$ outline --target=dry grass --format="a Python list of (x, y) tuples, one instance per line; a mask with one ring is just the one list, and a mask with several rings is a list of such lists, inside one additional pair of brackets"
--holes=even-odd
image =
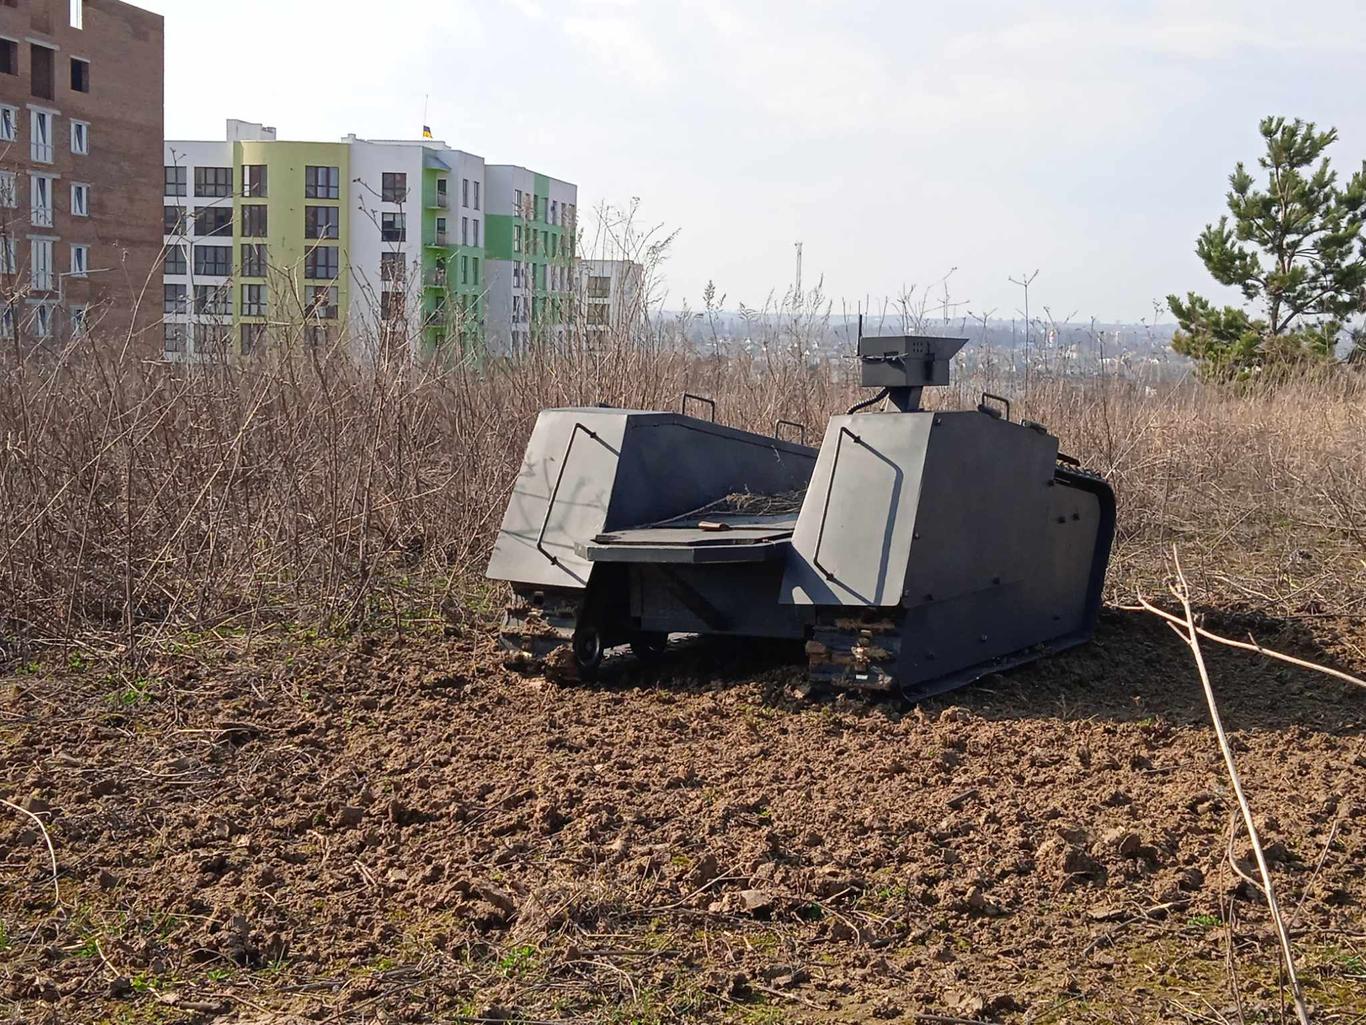
[[(591, 352), (576, 346), (482, 367), (356, 363), (340, 348), (216, 365), (174, 366), (127, 356), (95, 341), (59, 362), (35, 358), (6, 368), (0, 389), (0, 638), (9, 648), (58, 644), (133, 652), (173, 631), (300, 621), (325, 629), (348, 629), (379, 616), (400, 627), (476, 614), (489, 593), (477, 583), (535, 413), (546, 406), (601, 402), (637, 408), (673, 408), (685, 389), (713, 395), (721, 421), (768, 432), (779, 417), (817, 425), (863, 396), (848, 362), (809, 367), (797, 356), (802, 341), (775, 337), (762, 358), (702, 359), (670, 343), (662, 329), (646, 345), (615, 343)], [(1026, 395), (1008, 382), (990, 382), (1016, 399), (1016, 414), (1048, 424), (1067, 451), (1112, 480), (1120, 498), (1120, 533), (1111, 576), (1111, 595), (1131, 595), (1135, 584), (1162, 573), (1163, 553), (1179, 542), (1193, 580), (1250, 610), (1279, 615), (1362, 615), (1366, 592), (1366, 386), (1346, 372), (1231, 392), (1194, 382), (1036, 374)], [(978, 384), (966, 380), (935, 399), (945, 405), (972, 405)]]

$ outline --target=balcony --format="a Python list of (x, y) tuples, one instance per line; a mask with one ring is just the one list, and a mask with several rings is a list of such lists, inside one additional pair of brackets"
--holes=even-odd
[(446, 268), (432, 268), (424, 272), (424, 283), (426, 287), (442, 288), (446, 287), (448, 280), (448, 272)]
[(431, 205), (435, 208), (444, 210), (449, 208), (449, 193), (437, 192), (434, 197)]
[(50, 206), (36, 206), (32, 208), (31, 221), (32, 225), (40, 227), (52, 227), (54, 222), (53, 217), (53, 208)]
[(449, 232), (442, 230), (436, 230), (428, 244), (437, 247), (447, 247), (450, 245), (449, 238)]

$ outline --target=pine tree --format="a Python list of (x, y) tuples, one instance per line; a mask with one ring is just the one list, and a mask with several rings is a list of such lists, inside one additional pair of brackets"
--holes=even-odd
[(1238, 288), (1256, 313), (1230, 306), (1220, 309), (1195, 293), (1167, 298), (1180, 327), (1173, 339), (1174, 350), (1198, 360), (1206, 373), (1220, 377), (1241, 377), (1273, 364), (1321, 362), (1331, 360), (1352, 316), (1366, 311), (1366, 163), (1342, 188), (1324, 152), (1337, 138), (1336, 128), (1320, 132), (1313, 123), (1268, 116), (1259, 126), (1267, 151), (1257, 162), (1267, 177), (1263, 190), (1240, 161), (1229, 180), (1228, 214), (1203, 230), (1195, 250), (1217, 283)]

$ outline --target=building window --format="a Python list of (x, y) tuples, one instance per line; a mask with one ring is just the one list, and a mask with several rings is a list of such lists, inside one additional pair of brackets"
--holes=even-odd
[(477, 256), (472, 258), (472, 284), (477, 286), (480, 282), (480, 261)]
[(17, 140), (17, 126), (18, 112), (15, 107), (7, 105), (0, 105), (0, 141), (7, 142), (13, 142)]
[(446, 209), (449, 207), (448, 184), (448, 179), (444, 178), (440, 178), (436, 180), (436, 206), (441, 209)]
[(53, 287), (53, 241), (48, 239), (32, 239), (30, 258), (31, 286), (36, 291), (50, 291)]
[(194, 196), (198, 198), (225, 198), (232, 196), (233, 169), (229, 167), (195, 167), (194, 172)]
[(51, 100), (55, 98), (55, 50), (36, 43), (30, 43), (31, 94), (36, 97)]
[(381, 236), (383, 242), (401, 242), (406, 241), (406, 219), (404, 213), (382, 213), (381, 218)]
[(185, 314), (187, 310), (187, 285), (179, 283), (164, 284), (164, 294), (163, 313), (169, 315)]
[(339, 239), (339, 220), (340, 208), (331, 206), (308, 206), (305, 211), (305, 231), (307, 239)]
[(245, 243), (241, 245), (241, 265), (240, 272), (242, 277), (265, 277), (267, 265), (267, 246), (259, 243)]
[(187, 221), (185, 208), (178, 206), (164, 206), (163, 210), (164, 222), (164, 235), (171, 236), (182, 235), (186, 233)]
[(182, 323), (163, 323), (163, 345), (165, 353), (183, 353), (186, 349), (187, 327)]
[(188, 264), (185, 245), (173, 245), (167, 247), (163, 262), (163, 275), (168, 276), (185, 276), (188, 272)]
[(447, 219), (444, 217), (437, 217), (435, 225), (435, 244), (439, 246), (446, 246), (448, 242), (447, 227)]
[(405, 307), (405, 295), (401, 292), (386, 291), (381, 293), (381, 319), (385, 321), (394, 321), (404, 319)]
[(71, 78), (71, 87), (73, 91), (85, 93), (90, 92), (90, 62), (77, 58), (72, 58), (70, 62)]
[(340, 199), (340, 179), (339, 168), (323, 166), (307, 166), (305, 176), (305, 197), (316, 199)]
[(10, 276), (17, 274), (18, 267), (17, 260), (16, 240), (11, 237), (0, 237), (0, 274)]
[(602, 303), (589, 305), (586, 310), (587, 324), (594, 326), (603, 326), (608, 324), (608, 317), (611, 305)]
[(315, 246), (306, 253), (305, 262), (305, 280), (335, 280), (339, 275), (339, 248), (334, 246)]
[(263, 165), (242, 165), (242, 195), (246, 198), (267, 198), (267, 167)]
[(33, 327), (34, 333), (38, 338), (47, 339), (52, 337), (52, 306), (45, 304), (39, 304), (34, 307)]
[(262, 317), (266, 316), (266, 290), (264, 285), (258, 284), (243, 284), (241, 288), (241, 312), (242, 316)]
[(55, 178), (47, 176), (35, 174), (31, 176), (31, 222), (34, 226), (43, 227), (51, 227), (53, 223), (53, 191)]
[(589, 298), (598, 299), (607, 299), (610, 295), (610, 276), (589, 276), (588, 281), (587, 294)]
[(72, 183), (71, 188), (71, 212), (74, 217), (88, 217), (90, 210), (90, 185), (82, 183)]
[(205, 316), (222, 317), (230, 315), (230, 299), (228, 287), (223, 285), (209, 284), (195, 286), (194, 299), (195, 314)]
[(54, 158), (54, 148), (52, 139), (53, 123), (53, 115), (46, 111), (32, 109), (31, 114), (31, 158), (33, 162), (42, 163), (52, 163)]
[(513, 288), (521, 289), (522, 282), (521, 267), (521, 262), (513, 262), (512, 267)]
[(321, 320), (333, 320), (337, 319), (338, 290), (336, 286), (310, 286), (307, 314)]
[(68, 314), (72, 338), (84, 337), (87, 333), (88, 329), (87, 307), (83, 305), (74, 305), (69, 307)]
[(406, 278), (406, 272), (405, 255), (400, 252), (383, 252), (381, 256), (381, 281), (385, 283), (403, 283)]
[(513, 210), (514, 215), (519, 217), (522, 215), (523, 199), (523, 194), (521, 190), (515, 190), (514, 211)]
[(480, 209), (480, 189), (481, 183), (477, 180), (473, 180), (473, 202), (472, 206), (476, 210)]
[(90, 125), (82, 121), (71, 120), (70, 125), (71, 138), (70, 142), (72, 155), (88, 155), (90, 143)]
[(202, 276), (230, 276), (232, 272), (232, 246), (210, 245), (194, 245), (194, 274)]
[(17, 199), (17, 173), (12, 171), (0, 171), (0, 207), (7, 208), (16, 208), (18, 204)]
[(514, 225), (513, 230), (513, 235), (512, 246), (513, 252), (519, 253), (522, 251), (523, 239), (523, 230), (521, 225)]
[(17, 41), (6, 39), (0, 39), (0, 74), (18, 75), (18, 45)]
[(468, 231), (469, 221), (468, 217), (461, 217), (461, 245), (467, 245), (468, 243), (469, 232)]
[(267, 238), (267, 206), (259, 204), (241, 206), (241, 237), (248, 238)]
[(398, 172), (383, 172), (382, 177), (382, 201), (386, 203), (402, 203), (406, 201), (407, 195), (407, 178), (406, 173)]
[(71, 257), (70, 276), (75, 277), (86, 277), (89, 269), (89, 246), (82, 244), (72, 244), (71, 249)]
[(164, 195), (168, 197), (187, 197), (187, 189), (188, 167), (167, 165), (164, 169), (165, 184)]
[(481, 247), (480, 225), (481, 223), (479, 217), (472, 219), (472, 245), (476, 247)]
[(244, 356), (252, 355), (256, 351), (264, 344), (266, 325), (258, 323), (248, 323), (240, 325), (240, 354)]
[(232, 210), (230, 206), (199, 207), (194, 214), (195, 234), (200, 237), (213, 237), (232, 236)]

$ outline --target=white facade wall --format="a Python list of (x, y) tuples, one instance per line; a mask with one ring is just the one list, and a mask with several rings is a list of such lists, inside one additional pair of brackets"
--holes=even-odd
[[(190, 361), (210, 352), (211, 333), (215, 324), (223, 331), (230, 331), (233, 296), (229, 287), (232, 264), (231, 248), (233, 243), (231, 221), (224, 237), (196, 238), (193, 225), (197, 211), (210, 207), (233, 209), (234, 196), (212, 198), (195, 196), (195, 169), (201, 167), (233, 167), (233, 144), (226, 141), (177, 141), (164, 144), (164, 167), (184, 168), (184, 195), (164, 195), (164, 207), (184, 209), (183, 232), (165, 232), (164, 243), (169, 254), (179, 247), (184, 253), (184, 273), (169, 273), (173, 261), (168, 261), (168, 272), (164, 275), (165, 295), (151, 300), (163, 302), (164, 322), (164, 357), (170, 361)], [(228, 275), (196, 274), (194, 248), (197, 241), (199, 245), (227, 246), (228, 250)], [(227, 291), (227, 317), (198, 317), (193, 313), (197, 286), (214, 286)], [(172, 297), (183, 289), (183, 298), (178, 306)]]
[[(575, 264), (575, 289), (576, 311), (582, 318), (589, 337), (611, 331), (617, 338), (626, 338), (644, 319), (645, 287), (644, 267), (633, 260), (581, 260)], [(606, 283), (605, 296), (601, 285), (604, 279)]]
[[(421, 146), (368, 142), (348, 137), (351, 181), (346, 184), (349, 209), (349, 247), (343, 258), (347, 261), (351, 278), (349, 318), (353, 320), (353, 337), (374, 337), (381, 321), (381, 296), (384, 291), (404, 291), (408, 325), (420, 324), (423, 205), (423, 150)], [(405, 173), (408, 192), (403, 202), (384, 202), (383, 181), (384, 173)], [(381, 270), (383, 253), (402, 253), (406, 275), (403, 283), (383, 282)], [(404, 213), (406, 238), (396, 243), (382, 240), (383, 213)]]

